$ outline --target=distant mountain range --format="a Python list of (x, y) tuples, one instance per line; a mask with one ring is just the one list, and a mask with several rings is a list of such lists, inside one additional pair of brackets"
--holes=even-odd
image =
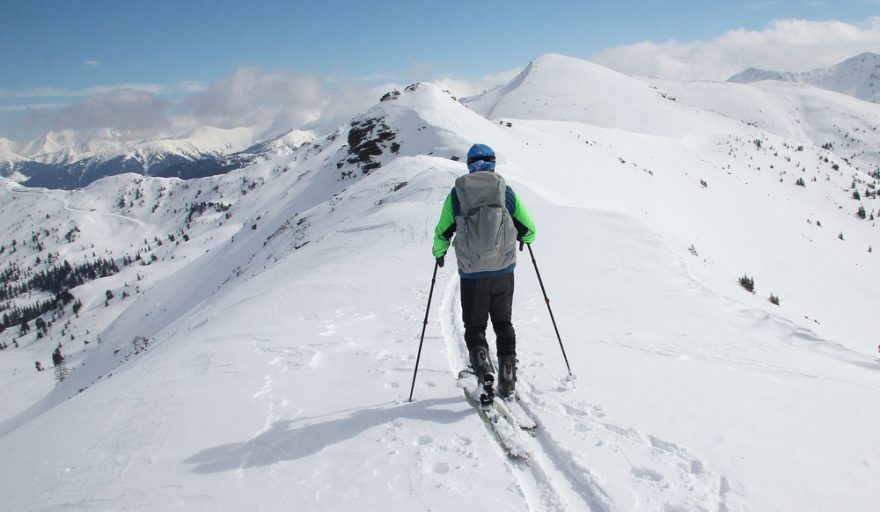
[(769, 80), (807, 84), (824, 89), (838, 92), (875, 103), (880, 103), (880, 55), (872, 53), (864, 53), (839, 63), (833, 66), (799, 73), (774, 71), (750, 68), (728, 79), (729, 82), (748, 83)]
[(124, 134), (107, 130), (80, 132), (69, 130), (48, 133), (25, 144), (19, 145), (8, 139), (0, 139), (0, 175), (28, 186), (58, 189), (73, 189), (83, 187), (101, 178), (129, 172), (143, 175), (189, 179), (222, 174), (249, 164), (263, 155), (274, 156), (288, 152), (315, 138), (310, 132), (294, 130), (265, 139), (259, 139), (256, 131), (251, 128), (224, 129), (211, 127), (202, 127), (180, 137), (159, 137), (147, 140), (128, 137)]

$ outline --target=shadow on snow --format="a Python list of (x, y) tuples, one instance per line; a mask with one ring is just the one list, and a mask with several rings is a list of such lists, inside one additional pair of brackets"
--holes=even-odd
[[(310, 422), (320, 418), (336, 416), (339, 412), (318, 417), (276, 421), (268, 430), (245, 442), (227, 444), (206, 449), (184, 461), (194, 465), (194, 473), (212, 473), (254, 467), (271, 465), (280, 462), (294, 460), (310, 456), (330, 446), (357, 436), (370, 428), (390, 423), (401, 418), (409, 418), (428, 422), (446, 424), (454, 423), (471, 414), (472, 410), (459, 396), (442, 399), (432, 399), (394, 405), (390, 403), (368, 408), (351, 409), (340, 412), (349, 414), (324, 421)], [(453, 409), (443, 407), (451, 405), (461, 406)]]

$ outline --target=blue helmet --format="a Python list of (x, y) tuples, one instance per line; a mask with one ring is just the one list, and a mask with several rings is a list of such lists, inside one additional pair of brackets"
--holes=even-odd
[(494, 171), (495, 167), (495, 152), (487, 145), (478, 143), (473, 145), (467, 153), (467, 165), (469, 172), (480, 171)]

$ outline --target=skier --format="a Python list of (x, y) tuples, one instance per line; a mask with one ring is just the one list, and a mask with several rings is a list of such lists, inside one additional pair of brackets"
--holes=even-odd
[(497, 394), (503, 399), (513, 399), (516, 379), (516, 339), (511, 319), (517, 241), (531, 244), (535, 238), (535, 226), (519, 198), (495, 170), (495, 153), (488, 145), (474, 144), (467, 153), (467, 165), (469, 173), (458, 178), (446, 199), (435, 231), (433, 254), (441, 268), (444, 264), (444, 259), (454, 233), (457, 233), (453, 241), (460, 277), (461, 304), (465, 329), (465, 339), (472, 367), (476, 375), (478, 383), (486, 392), (481, 398), (484, 404), (492, 402), (495, 377), (491, 371), (486, 335), (487, 321), (490, 316), (496, 334), (497, 354), (500, 370)]

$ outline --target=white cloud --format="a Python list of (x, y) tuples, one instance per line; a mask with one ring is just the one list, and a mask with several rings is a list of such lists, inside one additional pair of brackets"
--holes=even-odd
[(198, 81), (182, 81), (175, 84), (176, 91), (187, 93), (192, 93), (201, 92), (207, 89), (208, 85), (202, 82)]
[[(417, 80), (405, 78), (415, 76), (430, 81), (460, 97), (478, 93), (507, 81), (518, 73), (519, 69), (484, 76), (474, 80), (466, 80), (447, 75), (431, 78), (429, 74), (417, 75), (413, 70), (402, 74), (379, 73), (355, 79), (343, 76), (307, 74), (284, 70), (268, 70), (243, 65), (212, 85), (192, 80), (170, 84), (146, 83), (129, 83), (113, 85), (100, 85), (79, 89), (40, 87), (18, 90), (0, 90), (0, 99), (29, 99), (28, 105), (12, 105), (0, 107), (0, 112), (22, 112), (21, 125), (31, 136), (44, 131), (66, 129), (84, 130), (107, 127), (140, 134), (146, 138), (152, 133), (178, 133), (203, 125), (230, 128), (244, 126), (255, 126), (274, 131), (296, 128), (329, 132), (376, 103), (386, 91), (402, 88)], [(65, 99), (76, 101), (63, 106), (56, 103)]]
[(325, 77), (288, 71), (269, 71), (251, 67), (240, 67), (224, 78), (184, 101), (181, 107), (202, 124), (224, 127), (251, 126), (272, 124), (278, 128), (329, 128), (334, 123), (340, 122), (376, 102), (378, 98), (370, 88), (339, 77)]
[[(85, 130), (106, 127), (139, 133), (146, 137), (152, 132), (176, 133), (203, 125), (222, 127), (256, 126), (274, 130), (297, 128), (329, 131), (375, 103), (391, 87), (366, 85), (343, 77), (314, 75), (285, 71), (269, 71), (251, 67), (240, 67), (224, 78), (210, 85), (197, 81), (185, 81), (172, 84), (138, 83), (93, 86), (80, 89), (41, 87), (17, 90), (0, 89), (0, 99), (15, 100), (30, 99), (27, 105), (0, 105), (0, 112), (25, 112), (21, 118), (22, 131), (34, 135), (45, 131), (67, 129)], [(66, 104), (51, 103), (58, 98), (76, 101)]]
[(71, 89), (45, 86), (20, 89), (0, 89), (0, 98), (77, 98), (110, 93), (117, 90), (130, 90), (155, 94), (173, 94), (197, 92), (205, 89), (206, 85), (201, 82), (193, 81), (184, 81), (172, 84), (146, 83), (125, 83), (105, 85), (98, 85), (77, 89)]
[(0, 105), (0, 112), (19, 112), (37, 109), (57, 109), (62, 108), (66, 105), (55, 103), (28, 103), (30, 104), (7, 105)]
[(832, 65), (863, 52), (876, 52), (880, 46), (880, 17), (874, 17), (861, 24), (831, 21), (781, 20), (771, 22), (764, 30), (732, 30), (711, 41), (680, 42), (673, 40), (659, 43), (648, 41), (608, 49), (590, 58), (590, 60), (627, 74), (676, 79), (692, 79), (725, 80), (731, 76), (750, 67), (781, 71), (804, 71)]
[(476, 80), (468, 80), (451, 77), (442, 77), (431, 80), (434, 84), (443, 89), (449, 90), (453, 95), (460, 98), (478, 94), (497, 86), (508, 82), (521, 72), (523, 68), (516, 68), (493, 74), (488, 74)]
[(83, 64), (88, 67), (97, 67), (101, 65), (101, 61), (93, 60), (84, 60)]
[(148, 132), (165, 129), (170, 125), (171, 121), (167, 114), (168, 110), (168, 102), (148, 92), (125, 89), (121, 89), (94, 95), (57, 110), (30, 110), (25, 113), (23, 120), (25, 124), (37, 130), (54, 130), (65, 129), (84, 130), (100, 128), (112, 128)]

